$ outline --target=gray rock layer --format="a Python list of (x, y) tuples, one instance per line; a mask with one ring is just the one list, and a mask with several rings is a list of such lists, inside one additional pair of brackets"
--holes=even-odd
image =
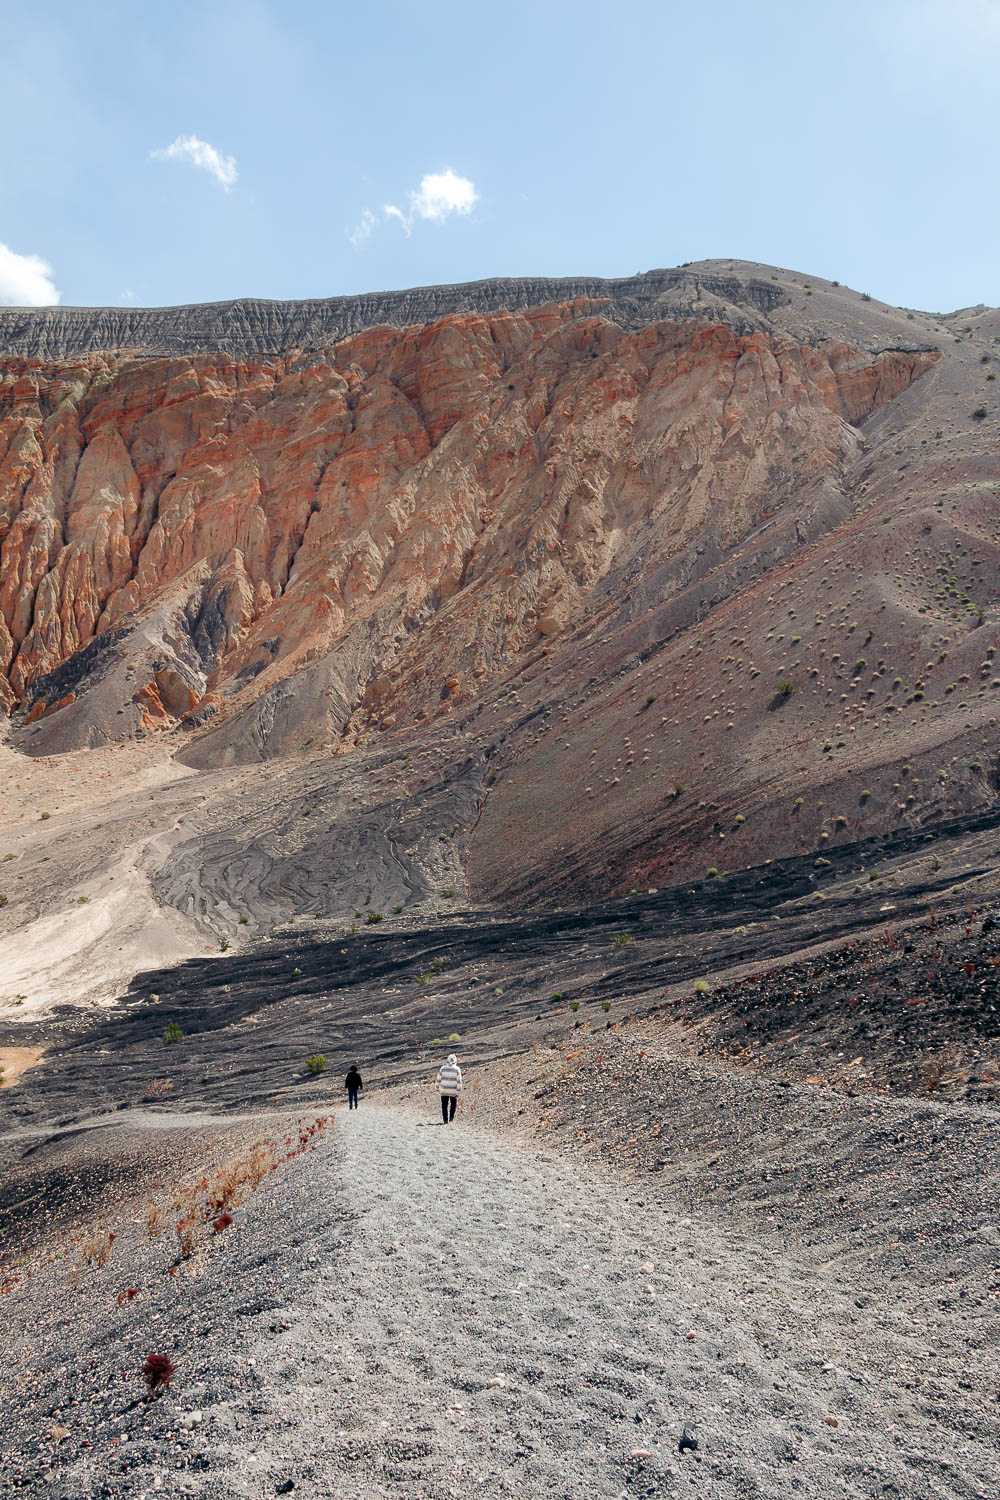
[(607, 299), (605, 311), (624, 327), (636, 327), (660, 319), (681, 316), (721, 317), (731, 326), (747, 332), (766, 325), (767, 315), (786, 299), (782, 287), (755, 277), (712, 275), (691, 269), (655, 270), (629, 278), (495, 279), (459, 285), (290, 302), (254, 299), (167, 308), (0, 308), (0, 355), (60, 359), (98, 351), (125, 350), (154, 355), (184, 355), (221, 352), (248, 359), (298, 349), (317, 349), (374, 325), (405, 327), (457, 313), (487, 314), (584, 297)]

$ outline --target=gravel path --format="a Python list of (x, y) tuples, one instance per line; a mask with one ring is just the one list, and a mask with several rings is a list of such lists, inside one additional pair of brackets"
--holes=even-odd
[[(967, 1496), (991, 1494), (996, 1455), (987, 1433), (977, 1441), (948, 1429), (948, 1406), (905, 1386), (921, 1334), (859, 1315), (851, 1291), (831, 1289), (828, 1274), (789, 1261), (762, 1262), (755, 1247), (682, 1219), (654, 1199), (465, 1127), (425, 1124), (403, 1112), (372, 1107), (341, 1119), (336, 1168), (355, 1226), (342, 1264), (324, 1276), (268, 1358), (289, 1377), (268, 1387), (257, 1430), (281, 1435), (277, 1452), (265, 1443), (261, 1458), (272, 1473), (281, 1458), (298, 1457), (305, 1492), (364, 1496), (533, 1495), (644, 1496), (710, 1489), (715, 1500), (730, 1496)], [(700, 1442), (697, 1454), (677, 1451), (686, 1424)], [(261, 1487), (248, 1474), (236, 1481), (236, 1494), (258, 1496)]]
[[(867, 1307), (808, 1250), (763, 1256), (759, 1245), (705, 1219), (681, 1218), (669, 1196), (478, 1130), (466, 1115), (451, 1126), (370, 1100), (356, 1114), (339, 1113), (334, 1136), (266, 1181), (197, 1280), (159, 1275), (155, 1294), (124, 1311), (136, 1324), (95, 1339), (94, 1348), (148, 1348), (153, 1326), (179, 1362), (176, 1384), (159, 1402), (131, 1413), (119, 1391), (113, 1420), (90, 1411), (92, 1448), (45, 1482), (31, 1474), (0, 1493), (142, 1497), (153, 1492), (242, 1497), (289, 1493), (357, 1499), (443, 1500), (451, 1496), (631, 1497), (712, 1493), (713, 1500), (796, 1496), (971, 1500), (994, 1495), (996, 1418), (963, 1405), (958, 1391), (937, 1388), (930, 1336), (888, 1305)], [(93, 1371), (75, 1390), (82, 1408), (104, 1396), (104, 1376)], [(685, 1425), (698, 1441), (698, 1451), (677, 1451)], [(99, 1279), (87, 1301), (100, 1303)]]

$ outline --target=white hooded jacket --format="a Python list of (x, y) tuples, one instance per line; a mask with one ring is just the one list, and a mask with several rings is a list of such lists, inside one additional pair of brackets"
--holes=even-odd
[(460, 1094), (463, 1087), (462, 1074), (455, 1054), (450, 1054), (446, 1062), (439, 1070), (437, 1077), (437, 1083), (440, 1094), (447, 1096), (456, 1096)]

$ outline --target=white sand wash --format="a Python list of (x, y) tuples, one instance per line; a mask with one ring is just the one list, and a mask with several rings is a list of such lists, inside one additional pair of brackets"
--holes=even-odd
[(180, 913), (163, 910), (153, 898), (146, 875), (138, 868), (132, 852), (101, 880), (101, 890), (86, 901), (37, 919), (8, 937), (0, 946), (0, 1018), (10, 1022), (37, 1018), (58, 1004), (107, 1005), (122, 993), (136, 973), (174, 963), (204, 951), (204, 939)]

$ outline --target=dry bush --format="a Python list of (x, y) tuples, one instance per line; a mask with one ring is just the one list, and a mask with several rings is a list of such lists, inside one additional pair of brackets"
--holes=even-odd
[(142, 1096), (145, 1103), (169, 1095), (174, 1090), (174, 1082), (169, 1079), (153, 1079), (146, 1087)]
[(157, 1395), (169, 1386), (177, 1367), (168, 1355), (150, 1352), (147, 1356), (142, 1368), (142, 1373), (148, 1393), (152, 1397)]
[(81, 1251), (83, 1259), (87, 1264), (101, 1268), (106, 1264), (112, 1255), (114, 1242), (116, 1237), (114, 1232), (100, 1232), (90, 1236), (84, 1241)]

